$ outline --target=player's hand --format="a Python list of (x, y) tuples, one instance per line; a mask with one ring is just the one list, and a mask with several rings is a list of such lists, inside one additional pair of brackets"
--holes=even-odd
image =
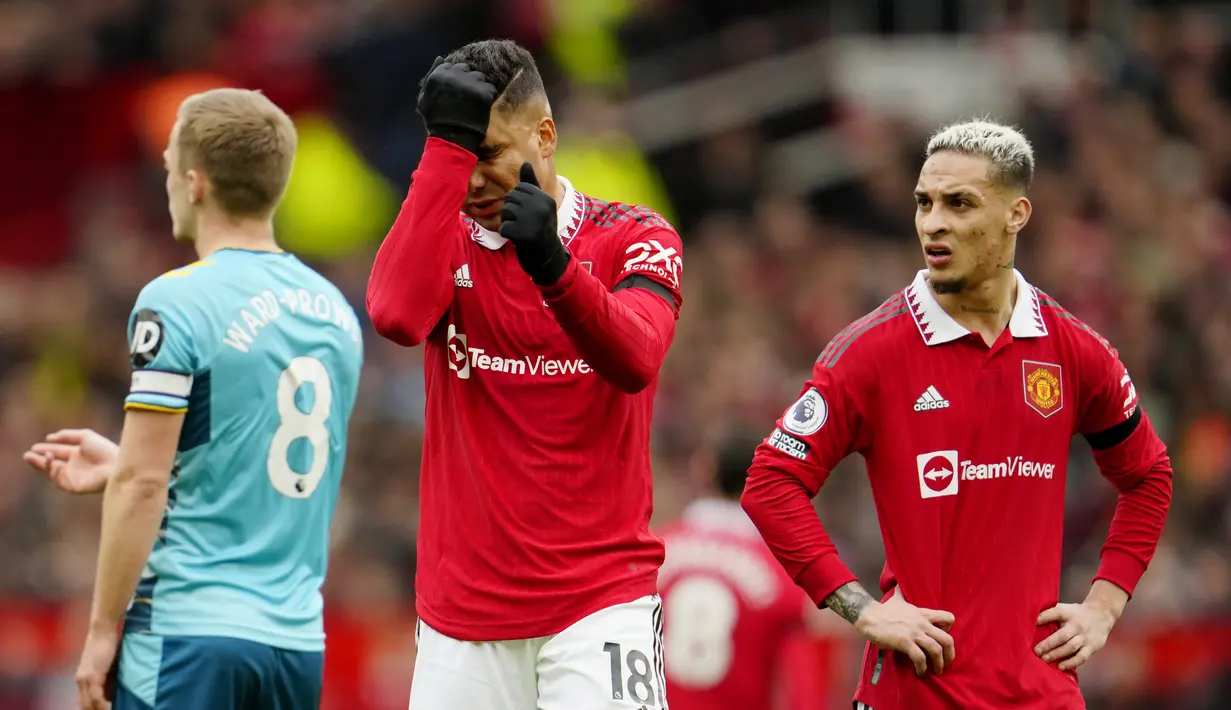
[(59, 488), (70, 493), (83, 494), (102, 492), (112, 474), (118, 454), (118, 445), (90, 429), (65, 429), (47, 435), (45, 442), (36, 443), (23, 454), (23, 461), (42, 472)]
[(110, 710), (112, 704), (105, 698), (105, 686), (107, 677), (116, 657), (119, 641), (119, 633), (114, 630), (91, 630), (87, 636), (81, 660), (76, 675), (76, 680), (81, 710)]
[(497, 89), (482, 72), (472, 70), (467, 63), (449, 63), (439, 56), (423, 81), (418, 98), (417, 110), (423, 118), (428, 135), (440, 138), (460, 146), (476, 154), (487, 133), (492, 105), (497, 95)]
[(1113, 611), (1088, 601), (1080, 604), (1059, 604), (1042, 612), (1038, 618), (1038, 624), (1061, 623), (1061, 628), (1036, 646), (1035, 653), (1048, 663), (1058, 662), (1058, 668), (1063, 671), (1076, 670), (1104, 647), (1117, 618)]
[(569, 260), (569, 255), (558, 235), (557, 228), (557, 208), (555, 200), (552, 196), (540, 189), (533, 167), (528, 163), (523, 163), (520, 172), (520, 183), (505, 196), (501, 217), (500, 234), (513, 243), (519, 263), (537, 285), (548, 286), (556, 283), (563, 274)]
[(864, 608), (855, 624), (856, 630), (868, 641), (882, 648), (902, 653), (908, 656), (912, 662), (917, 676), (924, 676), (930, 669), (939, 674), (955, 659), (954, 641), (947, 631), (954, 621), (954, 616), (948, 612), (917, 607), (906, 601), (898, 588), (890, 599), (884, 603), (872, 602)]

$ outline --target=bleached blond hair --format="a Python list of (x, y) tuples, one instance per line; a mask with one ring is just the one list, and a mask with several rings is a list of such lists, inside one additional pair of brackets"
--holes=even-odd
[(1014, 127), (997, 123), (986, 119), (950, 123), (936, 131), (929, 140), (925, 152), (925, 159), (945, 150), (987, 158), (992, 166), (991, 179), (1005, 186), (1026, 192), (1030, 186), (1034, 170), (1034, 151), (1028, 139)]

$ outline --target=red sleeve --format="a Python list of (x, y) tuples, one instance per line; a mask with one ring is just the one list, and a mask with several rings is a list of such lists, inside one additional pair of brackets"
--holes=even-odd
[(644, 223), (650, 225), (650, 229), (631, 229), (618, 244), (614, 261), (617, 266), (612, 283), (617, 286), (630, 276), (643, 276), (666, 288), (671, 293), (677, 312), (682, 303), (680, 287), (683, 265), (683, 246), (680, 236), (657, 214), (645, 208), (638, 208), (634, 211)]
[(1123, 589), (1131, 595), (1153, 556), (1169, 509), (1172, 495), (1172, 470), (1166, 448), (1139, 404), (1135, 389), (1127, 372), (1113, 348), (1099, 338), (1099, 344), (1090, 346), (1083, 372), (1088, 374), (1085, 391), (1090, 393), (1083, 403), (1079, 430), (1090, 443), (1100, 471), (1120, 492), (1100, 564), (1095, 579), (1104, 579)]
[(783, 413), (771, 435), (757, 448), (742, 497), (742, 504), (778, 560), (792, 578), (818, 606), (835, 590), (857, 579), (838, 557), (837, 551), (811, 505), (811, 501), (834, 467), (846, 456), (867, 446), (870, 440), (854, 371), (860, 359), (849, 354), (832, 370), (819, 362), (797, 401)]
[(582, 356), (595, 372), (624, 392), (635, 393), (645, 389), (656, 377), (674, 336), (675, 323), (682, 300), (679, 282), (682, 266), (682, 243), (677, 233), (652, 212), (643, 208), (630, 208), (651, 227), (629, 229), (615, 245), (615, 263), (619, 265), (610, 284), (617, 288), (629, 276), (643, 276), (669, 291), (672, 302), (645, 288), (622, 288), (613, 292), (572, 258), (561, 280), (542, 291), (554, 316)]
[(417, 170), (413, 174), (411, 187), (396, 220), (378, 251), (369, 282), (366, 298), (367, 309), (377, 333), (403, 346), (413, 346), (423, 341), (446, 313), (452, 301), (454, 289), (450, 271), (450, 258), (465, 229), (460, 212), (477, 159), (475, 155), (453, 144), (434, 138), (429, 138)]
[(624, 392), (632, 394), (642, 391), (656, 378), (674, 335), (676, 312), (662, 297), (645, 289), (629, 288), (612, 293), (595, 277), (581, 267), (576, 259), (571, 259), (564, 274), (556, 284), (544, 290), (545, 298), (555, 318), (587, 364), (600, 376)]

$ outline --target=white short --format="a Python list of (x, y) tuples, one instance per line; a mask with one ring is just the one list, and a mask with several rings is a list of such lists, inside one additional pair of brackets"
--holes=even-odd
[(627, 603), (608, 607), (582, 619), (556, 635), (524, 640), (475, 643), (447, 638), (420, 621), (417, 642), (418, 649), (410, 697), (411, 710), (666, 710), (662, 654), (662, 603), (656, 594)]

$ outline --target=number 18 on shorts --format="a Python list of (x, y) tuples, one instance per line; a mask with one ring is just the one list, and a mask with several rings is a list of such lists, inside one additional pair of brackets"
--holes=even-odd
[(666, 710), (662, 647), (662, 606), (657, 594), (597, 611), (553, 636), (521, 640), (478, 643), (459, 641), (443, 635), (420, 623), (416, 665), (411, 691), (410, 710), (452, 710), (459, 708), (495, 710)]

